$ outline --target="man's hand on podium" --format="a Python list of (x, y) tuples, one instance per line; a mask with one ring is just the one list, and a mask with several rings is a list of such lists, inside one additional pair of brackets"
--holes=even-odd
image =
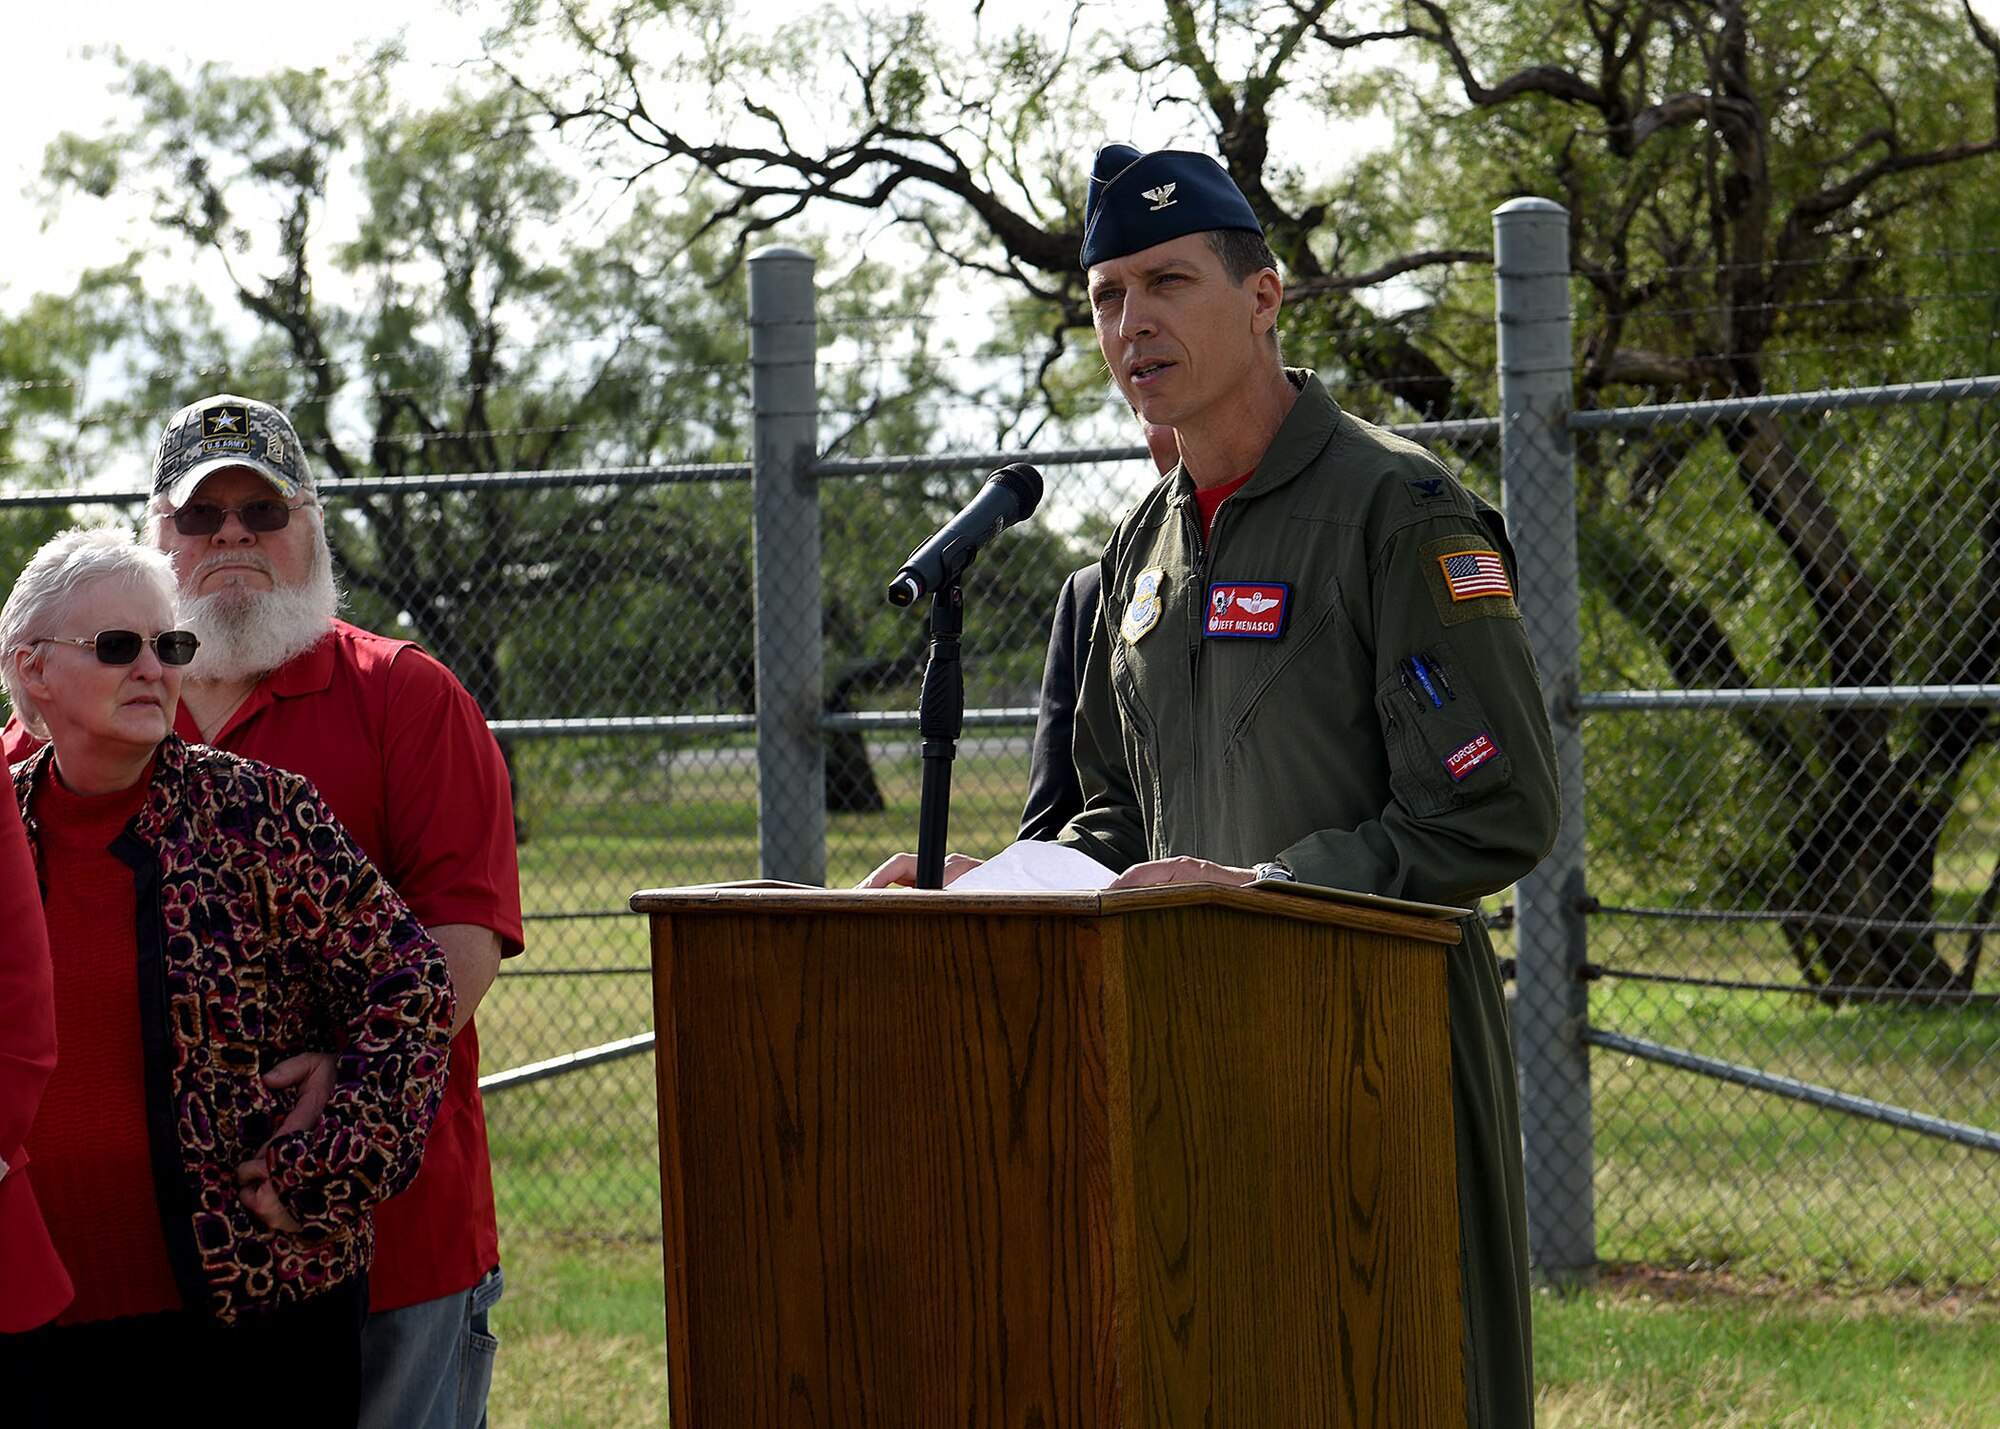
[(1258, 878), (1256, 870), (1221, 864), (1194, 857), (1180, 856), (1135, 864), (1109, 885), (1112, 890), (1179, 884), (1208, 883), (1239, 887)]
[[(1180, 856), (1137, 864), (1107, 884), (1095, 883), (1090, 886), (1123, 889), (1206, 883), (1227, 886), (1241, 886), (1255, 881), (1259, 876), (1255, 869), (1226, 865), (1199, 858)], [(914, 887), (917, 867), (916, 854), (903, 852), (893, 855), (858, 884), (858, 888)], [(946, 855), (942, 881), (947, 888), (965, 874), (982, 865), (982, 860), (955, 853)]]
[[(856, 886), (860, 888), (914, 887), (917, 869), (917, 856), (910, 852), (899, 852), (889, 858)], [(960, 876), (981, 864), (982, 860), (955, 853), (946, 854), (942, 878), (943, 885), (948, 887)]]

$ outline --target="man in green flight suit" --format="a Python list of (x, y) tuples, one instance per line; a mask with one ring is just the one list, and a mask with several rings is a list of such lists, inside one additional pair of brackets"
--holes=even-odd
[[(1079, 701), (1074, 751), (1086, 806), (1057, 837), (1124, 874), (1116, 886), (1276, 877), (1467, 907), (1525, 875), (1551, 848), (1559, 819), (1555, 761), (1541, 692), (1513, 593), (1513, 554), (1499, 517), (1421, 448), (1343, 413), (1313, 373), (1283, 367), (1276, 330), (1283, 285), (1252, 209), (1221, 167), (1207, 155), (1116, 146), (1098, 153), (1090, 180), (1082, 255), (1100, 348), (1116, 384), (1144, 421), (1174, 427), (1183, 459), (1119, 524), (1101, 559), (1101, 603)], [(1469, 1426), (1530, 1426), (1533, 1414), (1526, 1230), (1516, 1089), (1498, 970), (1482, 920), (1472, 916), (1447, 960)]]
[[(1073, 753), (1085, 803), (1055, 837), (1121, 873), (1112, 888), (1279, 878), (1464, 907), (1519, 880), (1549, 851), (1559, 822), (1555, 759), (1542, 696), (1513, 593), (1513, 554), (1498, 513), (1460, 486), (1426, 450), (1343, 413), (1312, 372), (1283, 367), (1276, 329), (1283, 285), (1252, 209), (1223, 169), (1207, 155), (1113, 145), (1098, 152), (1087, 193), (1083, 256), (1099, 345), (1115, 383), (1143, 422), (1175, 429), (1181, 460), (1118, 525), (1100, 560), (1101, 593), (1076, 711)], [(1533, 1420), (1527, 1245), (1517, 1095), (1498, 970), (1483, 922), (1473, 915), (1447, 959), (1467, 1412), (1469, 1429), (1527, 1429)], [(866, 886), (911, 882), (916, 861), (904, 852), (871, 873)], [(973, 864), (952, 854), (947, 883)]]

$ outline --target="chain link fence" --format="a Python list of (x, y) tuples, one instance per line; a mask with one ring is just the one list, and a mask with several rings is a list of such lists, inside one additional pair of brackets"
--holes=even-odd
[[(2000, 1127), (1992, 1096), (2000, 1036), (1982, 943), (2000, 911), (2000, 765), (1993, 753), (2000, 659), (2000, 383), (1570, 414), (1566, 310), (1505, 316), (1507, 283), (1539, 275), (1565, 304), (1563, 263), (1510, 275), (1501, 255), (1501, 323), (1557, 323), (1563, 359), (1526, 389), (1498, 383), (1499, 417), (1403, 426), (1509, 512), (1530, 622), (1570, 636), (1572, 656), (1542, 660), (1559, 728), (1573, 741), (1574, 863), (1489, 903), (1502, 956), (1516, 963), (1536, 1251), (1545, 1271), (1583, 1274), (1600, 1261), (1700, 1266), (1793, 1283), (1990, 1295), (2000, 1282)], [(659, 1210), (646, 927), (625, 906), (634, 889), (769, 875), (851, 884), (894, 849), (915, 847), (921, 778), (915, 711), (927, 622), (882, 598), (895, 566), (1006, 459), (1035, 461), (1048, 481), (1039, 516), (981, 554), (965, 578), (966, 722), (954, 772), (950, 845), (984, 854), (1014, 835), (1053, 594), (1153, 479), (1140, 446), (953, 457), (821, 458), (808, 264), (804, 313), (752, 312), (757, 445), (752, 461), (328, 486), (329, 528), (351, 569), (379, 569), (385, 527), (455, 555), (433, 608), (351, 581), (357, 622), (424, 638), (483, 699), (514, 771), (529, 949), (506, 967), (479, 1012), (503, 1236), (658, 1242)], [(0, 498), (28, 545), (78, 507), (118, 498), (45, 491)], [(779, 741), (824, 762), (823, 778), (769, 773)], [(759, 327), (802, 328), (760, 352)], [(772, 499), (789, 531), (769, 546)]]
[(1991, 380), (1625, 412), (1583, 418), (1586, 667), (1591, 816), (1589, 968), (1599, 1255), (1831, 1287), (1989, 1293), (2000, 1281), (2000, 1124), (1989, 1088), (2000, 1065), (2000, 1019), (1977, 974), (2000, 894), (1993, 708), (1996, 692), (1996, 383)]
[[(518, 656), (507, 672), (513, 719), (497, 721), (516, 779), (529, 954), (507, 965), (480, 1010), (490, 1130), (505, 1234), (657, 1241), (660, 1226), (646, 925), (625, 909), (633, 890), (761, 876), (760, 791), (752, 493), (747, 470), (718, 480), (622, 493), (616, 519), (664, 530), (685, 522), (711, 533), (714, 565), (703, 579), (684, 570), (683, 540), (631, 565), (628, 592), (550, 592), (534, 616), (547, 632), (532, 666)], [(802, 682), (797, 668), (774, 672), (779, 689), (808, 682), (825, 766), (819, 785), (774, 791), (793, 806), (817, 804), (825, 882), (850, 886), (892, 851), (915, 846), (922, 772), (914, 717), (928, 631), (923, 607), (891, 608), (883, 593), (900, 560), (977, 489), (987, 470), (979, 461), (890, 461), (819, 477), (820, 650), (777, 647), (820, 675)], [(1146, 488), (1149, 470), (1138, 448), (1103, 460), (1045, 463), (1047, 489), (1037, 521), (984, 551), (965, 578), (966, 727), (953, 773), (952, 844), (989, 853), (1012, 839), (1020, 816), (1052, 591), (1100, 546), (1114, 518)], [(543, 687), (564, 692), (552, 705), (510, 692)], [(805, 626), (796, 606), (777, 605), (774, 619)]]

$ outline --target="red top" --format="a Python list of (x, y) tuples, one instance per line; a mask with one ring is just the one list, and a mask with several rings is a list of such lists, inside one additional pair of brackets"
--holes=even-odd
[[(499, 934), (504, 954), (519, 953), (523, 937), (511, 795), (506, 766), (475, 701), (443, 666), (419, 647), (335, 621), (332, 635), (264, 679), (208, 743), (306, 776), (426, 927), (460, 922), (486, 927)], [(410, 1188), (376, 1208), (377, 1248), (370, 1279), (370, 1308), (389, 1310), (466, 1290), (499, 1261), (483, 1105), (479, 1096), (477, 1026), (469, 1021), (454, 1040), (447, 1088), (427, 1143), (422, 1169)], [(17, 763), (36, 743), (10, 724), (5, 757)], [(183, 704), (176, 731), (191, 742), (201, 742), (200, 732)]]
[(0, 793), (0, 1162), (6, 1165), (0, 1172), (0, 1333), (15, 1333), (45, 1324), (71, 1299), (72, 1285), (49, 1237), (30, 1183), (24, 1142), (56, 1060), (56, 1029), (52, 971), (35, 870), (10, 782)]
[(1221, 485), (1209, 488), (1196, 488), (1195, 495), (1202, 521), (1202, 534), (1205, 542), (1208, 538), (1218, 509), (1226, 499), (1247, 484), (1256, 471), (1253, 467), (1252, 471)]
[(156, 1196), (146, 1112), (137, 970), (136, 897), (132, 869), (109, 848), (145, 803), (150, 779), (105, 797), (80, 798), (51, 778), (43, 781), (30, 811), (37, 822), (47, 891), (44, 908), (56, 968), (55, 1007), (60, 1056), (29, 1138), (43, 1210), (53, 1242), (74, 1281), (77, 1296), (57, 1322), (70, 1324), (177, 1309), (181, 1304), (167, 1255)]

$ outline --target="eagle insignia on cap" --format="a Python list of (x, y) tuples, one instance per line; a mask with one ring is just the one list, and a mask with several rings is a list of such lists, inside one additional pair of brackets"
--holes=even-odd
[(1084, 237), (1078, 260), (1085, 270), (1192, 233), (1214, 230), (1239, 230), (1262, 234), (1262, 229), (1247, 200), (1220, 163), (1211, 155), (1192, 151), (1161, 150), (1145, 154), (1128, 144), (1109, 144), (1100, 149), (1092, 162), (1084, 209)]

